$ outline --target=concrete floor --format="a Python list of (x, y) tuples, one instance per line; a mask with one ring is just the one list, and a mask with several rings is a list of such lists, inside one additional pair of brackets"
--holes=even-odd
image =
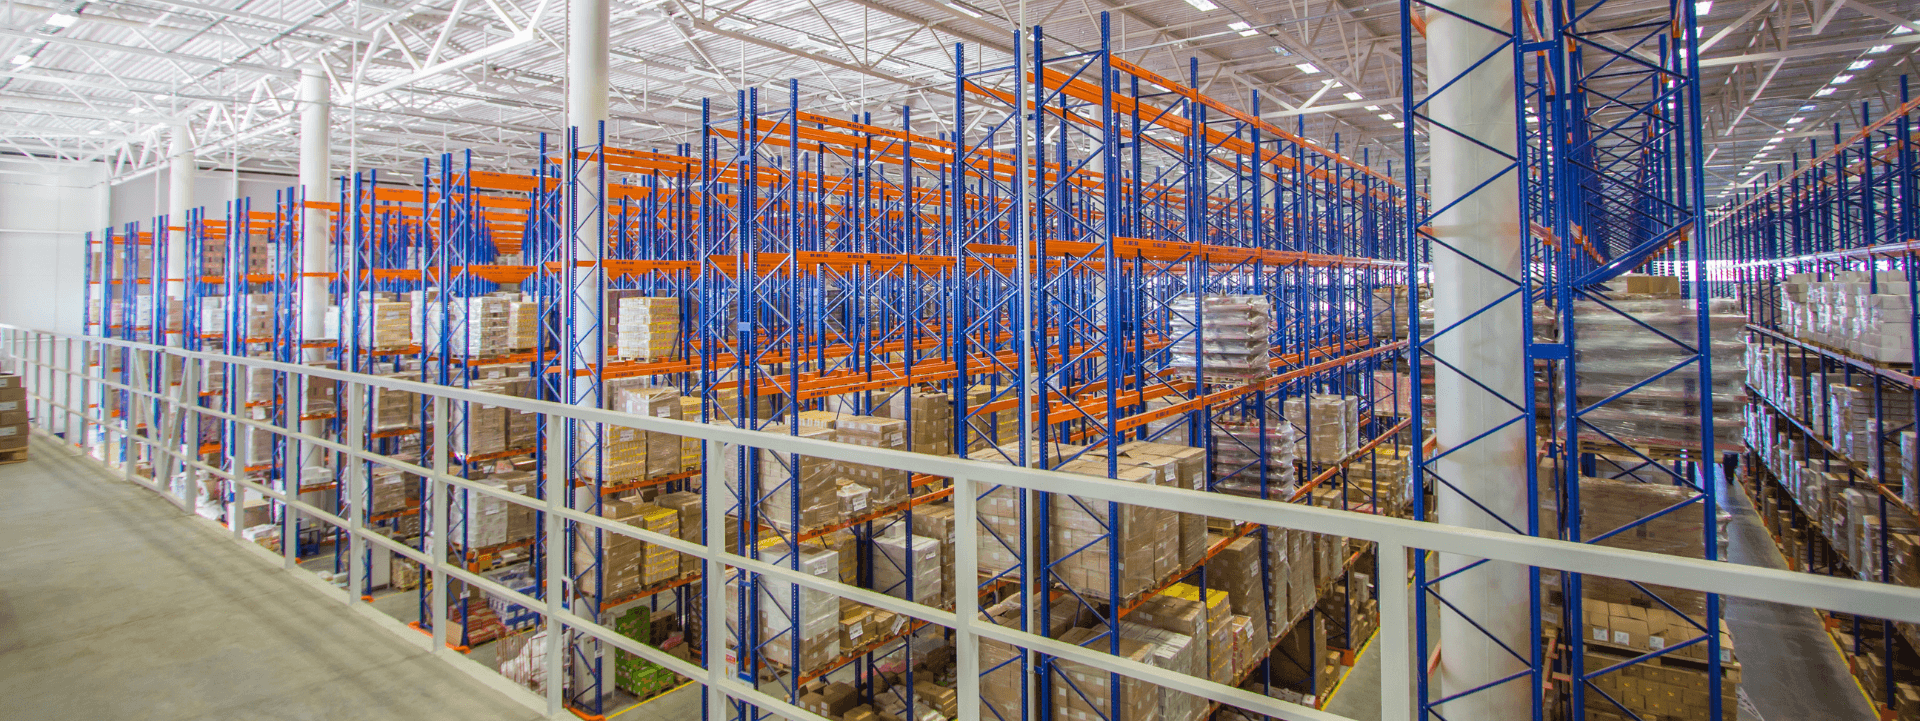
[(105, 475), (59, 446), (35, 440), (30, 462), (0, 467), (0, 571), (0, 693), (7, 718), (278, 719), (402, 718), (407, 719), (535, 719), (539, 716), (251, 555), (149, 492)]

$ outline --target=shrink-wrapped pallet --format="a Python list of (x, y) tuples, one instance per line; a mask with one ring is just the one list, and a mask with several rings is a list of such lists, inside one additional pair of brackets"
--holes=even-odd
[(1271, 347), (1272, 311), (1265, 297), (1246, 295), (1209, 295), (1199, 297), (1183, 296), (1171, 302), (1172, 324), (1169, 332), (1173, 340), (1169, 369), (1181, 377), (1198, 378), (1209, 384), (1241, 384), (1270, 376), (1269, 352)]

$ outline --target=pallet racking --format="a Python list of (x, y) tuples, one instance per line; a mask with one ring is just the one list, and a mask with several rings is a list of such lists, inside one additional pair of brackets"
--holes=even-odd
[[(1412, 444), (1417, 402), (1400, 391), (1399, 333), (1377, 337), (1375, 291), (1415, 278), (1397, 235), (1411, 217), (1392, 166), (1384, 172), (1267, 120), (1201, 93), (1196, 68), (1182, 82), (1125, 62), (1107, 49), (1051, 55), (1045, 33), (1033, 30), (1031, 66), (973, 67), (957, 47), (952, 115), (963, 132), (924, 133), (908, 107), (895, 120), (810, 113), (790, 82), (783, 102), (764, 102), (757, 88), (705, 105), (698, 137), (669, 151), (609, 148), (599, 127), (576, 129), (542, 149), (527, 174), (480, 171), (470, 151), (422, 160), (416, 185), (394, 185), (374, 170), (341, 180), (337, 204), (285, 191), (266, 214), (242, 199), (228, 206), (226, 222), (188, 222), (189, 247), (226, 242), (224, 276), (190, 275), (195, 344), (292, 362), (330, 361), (360, 372), (405, 372), (434, 385), (470, 387), (483, 366), (530, 374), (544, 400), (605, 406), (613, 383), (638, 377), (698, 399), (698, 420), (801, 433), (800, 413), (894, 414), (908, 449), (1056, 469), (1090, 463), (1119, 474), (1124, 445), (1153, 441), (1198, 449), (1204, 490), (1383, 513), (1408, 512), (1383, 483)], [(1118, 519), (1122, 507), (1022, 491), (1019, 538), (999, 538), (1018, 560), (1000, 573), (917, 599), (922, 557), (881, 553), (882, 538), (917, 538), (957, 491), (946, 478), (911, 477), (896, 501), (820, 524), (801, 518), (802, 457), (774, 458), (745, 447), (704, 447), (701, 471), (606, 481), (606, 429), (578, 423), (538, 430), (539, 446), (472, 455), (468, 408), (437, 415), (425, 402), (409, 426), (349, 428), (301, 408), (305, 390), (276, 381), (257, 405), (245, 401), (246, 378), (231, 377), (208, 400), (230, 413), (264, 413), (284, 429), (326, 420), (320, 434), (390, 453), (407, 444), (464, 472), (499, 459), (530, 458), (539, 472), (532, 498), (561, 493), (564, 508), (599, 516), (615, 496), (695, 489), (734, 520), (740, 553), (799, 570), (804, 549), (852, 537), (860, 560), (851, 576), (876, 590), (947, 608), (971, 585), (984, 605), (1008, 599), (1036, 599), (1021, 615), (1049, 619), (1059, 608), (1109, 629), (1183, 580), (1203, 588), (1236, 542), (1258, 543), (1257, 595), (1243, 609), (1269, 631), (1226, 681), (1324, 698), (1324, 643), (1353, 655), (1373, 624), (1340, 599), (1364, 598), (1370, 550), (1316, 539), (1331, 557), (1302, 602), (1283, 608), (1265, 591), (1287, 581), (1279, 560), (1291, 538), (1267, 527), (1224, 526), (1141, 585), (1119, 573), (1124, 537), (1113, 525), (1068, 549), (1053, 528), (1063, 512)], [(912, 715), (916, 668), (937, 641), (917, 622), (812, 663), (793, 639), (761, 635), (761, 619), (799, 607), (801, 590), (736, 568), (724, 582), (739, 588), (735, 669), (796, 704), (817, 678), (858, 677), (866, 699), (892, 692)], [(507, 549), (474, 546), (457, 512), (445, 539), (406, 536), (404, 513), (423, 521), (473, 501), (474, 490), (433, 499), (425, 482), (402, 509), (371, 509), (376, 464), (316, 461), (328, 474), (308, 479), (298, 445), (280, 445), (265, 459), (235, 463), (289, 493), (337, 493), (339, 516), (390, 529), (412, 547), (484, 571)], [(693, 591), (704, 579), (687, 575), (607, 598), (604, 532), (566, 520), (568, 548), (532, 548), (536, 599), (558, 592), (571, 612), (598, 622), (637, 604), (682, 612), (691, 631), (726, 628)], [(1253, 372), (1237, 377), (1179, 352), (1207, 342), (1206, 296), (1243, 297), (1275, 314)], [(537, 304), (537, 342), (531, 352), (475, 354), (452, 302), (517, 287)], [(678, 336), (666, 356), (615, 358), (610, 293), (677, 298)], [(421, 581), (408, 621), (459, 649), (475, 648), (478, 598), (450, 578)], [(330, 214), (329, 302), (340, 309), (332, 339), (308, 338), (301, 319), (305, 214)], [(1317, 423), (1310, 396), (1351, 397), (1351, 434), (1333, 451), (1308, 432), (1297, 466), (1259, 452), (1237, 466), (1214, 455)], [(340, 547), (338, 529), (269, 502), (289, 564), (330, 550), (371, 597), (374, 556)], [(585, 718), (609, 716), (624, 699), (609, 684), (608, 648), (577, 635), (567, 639), (568, 706)], [(415, 292), (438, 329), (405, 348), (375, 347), (363, 305), (374, 293)], [(1013, 663), (1039, 679), (1026, 700), (1039, 710), (1082, 689), (1057, 659), (1021, 652)], [(271, 338), (250, 336), (246, 298), (270, 295)], [(271, 273), (245, 267), (257, 234), (273, 258)], [(227, 517), (237, 532), (247, 514), (245, 494), (229, 494)], [(201, 316), (220, 297), (229, 317), (215, 334)], [(231, 456), (247, 444), (232, 422), (217, 452)], [(1122, 635), (1106, 630), (1081, 641), (1118, 652)], [(1098, 553), (1105, 575), (1074, 575), (1072, 566)], [(906, 683), (881, 692), (876, 679), (898, 668)], [(1386, 306), (1388, 328), (1405, 324), (1410, 308)], [(459, 628), (432, 629), (438, 603)]]
[[(1920, 399), (1911, 345), (1882, 348), (1879, 338), (1913, 338), (1916, 210), (1920, 187), (1911, 141), (1920, 104), (1912, 99), (1902, 76), (1899, 103), (1875, 117), (1868, 102), (1860, 106), (1858, 131), (1844, 137), (1835, 122), (1830, 141), (1808, 140), (1804, 162), (1799, 152), (1767, 171), (1723, 208), (1711, 227), (1724, 270), (1713, 279), (1738, 291), (1748, 320), (1751, 453), (1744, 459), (1748, 489), (1768, 516), (1769, 528), (1794, 569), (1913, 586), (1910, 538), (1917, 526), (1911, 444), (1900, 443), (1913, 431), (1913, 402)], [(1900, 680), (1913, 674), (1920, 637), (1912, 626), (1879, 620), (1828, 616), (1827, 622), (1869, 699), (1884, 717), (1906, 719), (1920, 712), (1920, 704)], [(1857, 333), (1843, 323), (1802, 317), (1804, 309), (1827, 309), (1859, 297), (1894, 299), (1885, 319)], [(1834, 300), (1824, 303), (1806, 297), (1813, 287)]]

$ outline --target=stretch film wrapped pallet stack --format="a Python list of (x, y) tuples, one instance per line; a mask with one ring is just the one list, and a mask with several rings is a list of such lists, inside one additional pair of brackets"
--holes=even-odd
[(1267, 498), (1280, 497), (1292, 491), (1296, 484), (1298, 455), (1303, 449), (1299, 435), (1293, 424), (1281, 418), (1270, 418), (1263, 429), (1258, 422), (1220, 421), (1210, 424), (1214, 443), (1213, 466), (1214, 491), (1259, 498), (1262, 490), (1263, 468)]
[(1174, 339), (1169, 370), (1182, 378), (1198, 378), (1209, 384), (1243, 384), (1264, 378), (1272, 374), (1268, 356), (1272, 345), (1272, 311), (1265, 297), (1250, 295), (1210, 295), (1201, 297), (1183, 296), (1171, 301), (1172, 325), (1169, 331)]
[(364, 347), (379, 351), (405, 350), (414, 344), (411, 320), (413, 312), (410, 302), (398, 300), (373, 299), (362, 302), (360, 325), (363, 331), (360, 335), (360, 342)]
[(1315, 394), (1305, 398), (1295, 397), (1284, 401), (1284, 415), (1289, 419), (1300, 436), (1303, 449), (1315, 464), (1332, 464), (1351, 454), (1359, 446), (1359, 397), (1327, 394)]
[(1689, 368), (1659, 376), (1694, 355), (1688, 348), (1704, 341), (1711, 351), (1711, 389), (1709, 409), (1714, 419), (1715, 442), (1721, 452), (1741, 448), (1745, 379), (1743, 334), (1746, 319), (1733, 299), (1708, 299), (1708, 337), (1701, 340), (1695, 301), (1676, 297), (1630, 296), (1609, 299), (1605, 304), (1591, 300), (1576, 300), (1574, 315), (1575, 335), (1581, 340), (1581, 357), (1577, 367), (1579, 400), (1584, 406), (1608, 402), (1584, 411), (1582, 440), (1601, 444), (1689, 448), (1699, 447), (1702, 397), (1698, 372)]
[(516, 352), (532, 350), (537, 343), (538, 319), (538, 304), (530, 301), (509, 301), (508, 306), (508, 327), (509, 349)]
[(1780, 287), (1780, 322), (1783, 330), (1794, 337), (1851, 353), (1871, 361), (1887, 363), (1910, 363), (1913, 353), (1911, 284), (1901, 271), (1838, 271), (1825, 273), (1798, 273), (1790, 275)]
[[(840, 603), (838, 597), (830, 592), (798, 587), (798, 608), (792, 605), (797, 585), (763, 576), (760, 580), (764, 652), (767, 658), (783, 665), (791, 665), (795, 636), (799, 638), (800, 669), (802, 673), (818, 669), (826, 662), (840, 655), (839, 640)], [(820, 578), (837, 581), (841, 562), (837, 551), (802, 546), (798, 552), (798, 572)], [(775, 541), (764, 545), (760, 553), (761, 561), (791, 569), (794, 564), (790, 547)]]

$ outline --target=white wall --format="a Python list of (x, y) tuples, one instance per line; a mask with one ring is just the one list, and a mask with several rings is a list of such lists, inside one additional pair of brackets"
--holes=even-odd
[[(255, 211), (271, 211), (274, 194), (294, 185), (298, 180), (292, 176), (240, 173), (236, 196), (235, 175), (228, 170), (202, 169), (196, 175), (194, 187), (194, 207), (205, 207), (209, 218), (224, 219), (226, 204), (238, 197), (252, 198)], [(129, 222), (139, 222), (144, 230), (157, 216), (168, 212), (169, 179), (165, 171), (145, 175), (113, 186), (110, 193), (111, 203), (108, 222), (118, 228)]]
[(80, 333), (84, 300), (85, 232), (106, 227), (108, 206), (105, 165), (94, 163), (40, 163), (24, 160), (0, 159), (0, 322), (24, 327), (72, 333)]
[[(107, 166), (100, 163), (44, 163), (14, 158), (0, 158), (0, 322), (24, 327), (80, 334), (85, 294), (85, 233), (137, 222), (148, 231), (157, 215), (167, 212), (167, 171), (152, 173), (115, 185), (108, 182)], [(255, 199), (257, 210), (271, 210), (273, 194), (295, 184), (295, 177), (241, 173), (238, 184), (230, 171), (202, 169), (195, 176), (195, 205), (207, 208), (209, 217), (225, 218), (225, 206), (236, 194)]]

